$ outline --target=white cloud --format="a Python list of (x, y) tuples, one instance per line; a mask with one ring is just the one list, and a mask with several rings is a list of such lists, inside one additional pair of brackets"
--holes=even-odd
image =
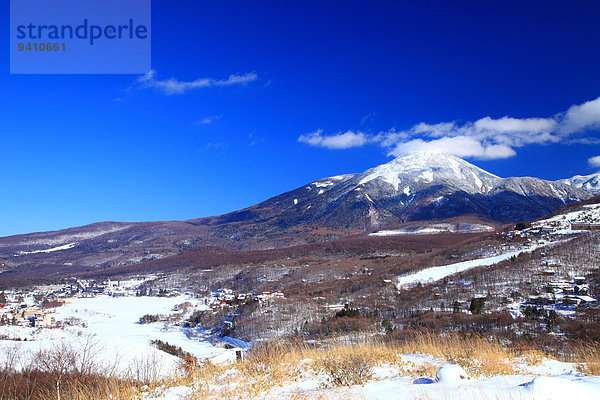
[(562, 115), (558, 117), (561, 124), (561, 131), (568, 134), (588, 129), (596, 129), (600, 128), (600, 97), (598, 98), (584, 103), (580, 105), (573, 105)]
[(495, 159), (506, 158), (514, 156), (516, 152), (508, 146), (499, 144), (483, 144), (476, 139), (464, 136), (457, 136), (455, 137), (446, 137), (429, 141), (425, 141), (422, 139), (415, 139), (405, 142), (397, 144), (390, 154), (396, 156), (405, 153), (420, 151), (426, 151), (443, 153), (455, 155), (459, 157), (471, 157), (481, 159)]
[(600, 167), (600, 156), (595, 156), (588, 159), (588, 161), (589, 165), (593, 167)]
[[(441, 152), (465, 158), (488, 159), (501, 159), (516, 156), (516, 149), (528, 145), (540, 145), (556, 143), (571, 144), (600, 144), (600, 139), (589, 135), (585, 137), (577, 137), (576, 134), (600, 128), (600, 98), (577, 105), (573, 105), (565, 112), (552, 117), (530, 118), (516, 118), (505, 116), (497, 119), (488, 116), (471, 122), (459, 123), (455, 121), (432, 124), (421, 122), (408, 129), (402, 130), (391, 129), (375, 135), (368, 136), (361, 132), (350, 131), (330, 136), (324, 136), (322, 130), (299, 137), (298, 141), (311, 145), (333, 149), (340, 149), (363, 146), (368, 143), (376, 143), (387, 150), (389, 154), (394, 156), (411, 151), (424, 151)], [(597, 162), (600, 167), (600, 159), (592, 158), (589, 163)]]
[(596, 137), (581, 137), (579, 138), (573, 138), (569, 139), (564, 143), (569, 144), (578, 144), (595, 145), (599, 145), (600, 143), (600, 138)]
[(348, 131), (344, 133), (340, 133), (335, 135), (325, 136), (322, 135), (322, 129), (306, 135), (301, 135), (298, 139), (299, 142), (308, 144), (317, 147), (322, 147), (330, 149), (345, 149), (355, 147), (360, 147), (367, 143), (367, 137), (361, 132)]
[(223, 154), (228, 150), (229, 146), (229, 144), (224, 142), (209, 142), (204, 147), (199, 150), (203, 152), (210, 151), (215, 151), (221, 154)]
[(598, 143), (597, 137), (575, 138), (569, 136), (589, 130), (600, 128), (600, 97), (598, 99), (570, 107), (566, 112), (549, 118), (513, 118), (507, 116), (495, 119), (488, 116), (475, 121), (462, 124), (454, 122), (445, 122), (434, 124), (420, 123), (404, 131), (392, 130), (378, 134), (375, 139), (383, 147), (388, 149), (390, 155), (398, 155), (404, 152), (423, 150), (448, 153), (461, 157), (483, 159), (494, 159), (507, 158), (516, 155), (516, 149), (530, 144), (573, 143)]
[(537, 133), (535, 134), (549, 132), (555, 129), (557, 123), (554, 119), (548, 118), (530, 118), (520, 119), (506, 116), (499, 119), (493, 119), (489, 117), (482, 118), (473, 124), (476, 131), (481, 132), (488, 131), (502, 133)]
[(367, 122), (371, 122), (375, 117), (376, 116), (376, 112), (371, 112), (363, 117), (360, 122), (360, 125), (363, 125), (367, 123)]
[(217, 121), (223, 117), (220, 115), (215, 115), (211, 116), (205, 117), (195, 122), (194, 124), (199, 125), (208, 125), (213, 123)]
[(410, 130), (401, 132), (408, 136), (416, 134), (425, 134), (431, 137), (456, 136), (462, 133), (462, 127), (457, 126), (455, 122), (446, 122), (434, 124), (430, 124), (422, 122), (413, 126)]
[(171, 78), (163, 80), (157, 79), (155, 70), (152, 70), (137, 79), (132, 87), (143, 88), (154, 88), (163, 92), (168, 95), (181, 94), (191, 90), (217, 86), (229, 86), (246, 84), (258, 80), (258, 75), (254, 72), (252, 72), (241, 75), (233, 74), (225, 79), (199, 78), (192, 81), (181, 81), (175, 78)]

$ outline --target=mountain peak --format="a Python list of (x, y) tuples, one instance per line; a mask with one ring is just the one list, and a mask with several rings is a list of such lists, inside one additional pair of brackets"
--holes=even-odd
[(471, 167), (478, 168), (465, 160), (453, 155), (441, 152), (419, 150), (421, 151), (417, 151), (404, 153), (397, 156), (387, 164), (394, 163), (400, 165), (411, 165), (415, 167), (447, 167), (451, 168), (457, 165), (463, 165)]
[[(490, 187), (500, 178), (458, 157), (440, 152), (417, 151), (402, 154), (387, 163), (368, 170), (361, 174), (360, 185), (379, 179), (392, 185), (397, 192), (402, 184), (429, 183), (436, 181), (442, 181), (458, 187), (465, 187), (469, 192), (481, 190), (484, 186)], [(404, 192), (410, 191), (410, 186), (405, 186)]]

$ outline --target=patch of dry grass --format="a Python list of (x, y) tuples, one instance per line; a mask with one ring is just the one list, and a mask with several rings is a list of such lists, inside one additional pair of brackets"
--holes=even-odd
[[(392, 343), (374, 339), (367, 339), (357, 342), (334, 340), (317, 347), (297, 342), (277, 342), (254, 349), (245, 360), (229, 366), (200, 365), (186, 378), (196, 386), (195, 399), (225, 398), (238, 399), (268, 397), (268, 393), (275, 388), (307, 379), (314, 379), (322, 387), (345, 387), (363, 384), (374, 378), (373, 368), (377, 366), (389, 366), (395, 369), (399, 375), (418, 377), (435, 377), (438, 367), (447, 361), (461, 365), (473, 375), (494, 375), (515, 373), (509, 362), (515, 355), (497, 342), (479, 337), (466, 337), (451, 334), (443, 336), (423, 334), (416, 334), (408, 340)], [(414, 363), (403, 360), (400, 355), (409, 353), (433, 356), (432, 362)], [(298, 398), (302, 398), (302, 393), (298, 393)]]
[(0, 387), (0, 399), (23, 400), (45, 400), (49, 399), (72, 400), (102, 400), (106, 399), (121, 400), (129, 400), (134, 397), (136, 384), (130, 381), (91, 375), (85, 376), (74, 374), (65, 375), (58, 381), (49, 373), (32, 371), (24, 372), (1, 372)]
[(587, 375), (600, 375), (600, 344), (596, 342), (579, 342), (569, 347), (569, 356), (564, 360), (576, 363), (579, 371)]
[(473, 376), (482, 375), (507, 375), (515, 372), (509, 361), (515, 358), (515, 354), (497, 341), (478, 336), (465, 336), (457, 334), (440, 335), (426, 334), (416, 334), (409, 340), (399, 345), (398, 353), (410, 353), (425, 354), (440, 358), (452, 363), (460, 365)]

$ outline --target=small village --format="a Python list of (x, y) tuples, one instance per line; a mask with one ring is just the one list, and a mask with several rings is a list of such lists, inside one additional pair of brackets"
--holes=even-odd
[(54, 316), (56, 308), (69, 303), (70, 298), (86, 298), (104, 295), (115, 297), (135, 296), (140, 294), (138, 287), (147, 279), (140, 277), (122, 281), (114, 281), (108, 280), (101, 282), (93, 280), (73, 279), (61, 284), (36, 286), (31, 288), (25, 288), (6, 290), (0, 294), (0, 325), (12, 325), (35, 328), (61, 328), (61, 323)]
[[(529, 297), (521, 306), (522, 311), (532, 307), (542, 308), (548, 311), (552, 310), (567, 316), (577, 309), (599, 307), (595, 291), (591, 287), (585, 276), (578, 276), (570, 273), (570, 279), (559, 278), (561, 267), (553, 262), (553, 260), (544, 258), (541, 267), (541, 271), (537, 273), (549, 280), (545, 287), (535, 289), (540, 293)], [(554, 217), (534, 223), (521, 231), (515, 229), (508, 234), (526, 238), (530, 236), (554, 240), (561, 236), (600, 230), (600, 226), (598, 222), (600, 217), (597, 205), (585, 206), (584, 210)]]
[[(572, 311), (576, 309), (587, 308), (591, 307), (596, 308), (598, 305), (598, 300), (592, 296), (591, 290), (587, 282), (585, 277), (574, 277), (572, 281), (561, 280), (551, 281), (545, 289), (545, 293), (538, 295), (529, 297), (520, 307), (524, 309), (529, 306), (541, 307), (547, 310), (564, 311)], [(549, 270), (546, 274), (552, 274)]]
[[(182, 295), (198, 297), (190, 292), (175, 288), (170, 289), (164, 288), (155, 289), (149, 282), (160, 281), (165, 276), (155, 275), (138, 276), (124, 280), (114, 280), (108, 279), (103, 281), (80, 279), (74, 278), (61, 284), (33, 286), (29, 288), (11, 289), (0, 292), (0, 327), (9, 325), (33, 328), (60, 328), (63, 322), (55, 318), (55, 309), (69, 303), (71, 298), (134, 297), (150, 296), (163, 297), (174, 297)], [(266, 291), (259, 293), (243, 293), (227, 288), (219, 288), (204, 298), (204, 304), (215, 313), (221, 310), (234, 308), (237, 303), (252, 301), (263, 303), (285, 298), (284, 294), (280, 291)]]

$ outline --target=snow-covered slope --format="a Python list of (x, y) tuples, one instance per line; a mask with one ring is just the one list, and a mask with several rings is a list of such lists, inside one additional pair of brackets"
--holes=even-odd
[(387, 163), (371, 169), (359, 175), (359, 186), (371, 183), (386, 183), (392, 186), (395, 191), (408, 195), (432, 184), (438, 185), (442, 184), (459, 188), (468, 193), (486, 193), (499, 184), (502, 179), (475, 166), (459, 158), (441, 154), (421, 152), (414, 152), (397, 158)]
[(544, 227), (553, 229), (556, 233), (571, 233), (572, 224), (600, 224), (600, 204), (596, 203), (597, 204), (590, 204), (578, 205), (577, 209), (562, 212), (551, 217), (535, 221), (532, 225), (533, 228), (542, 228)]
[(276, 197), (237, 213), (227, 214), (229, 220), (244, 221), (260, 219), (268, 223), (270, 218), (277, 227), (310, 224), (338, 228), (367, 229), (379, 228), (408, 221), (441, 219), (470, 214), (480, 215), (493, 220), (505, 222), (510, 221), (531, 220), (547, 214), (565, 204), (590, 198), (591, 194), (582, 189), (558, 182), (552, 182), (530, 177), (501, 178), (457, 157), (436, 153), (416, 152), (403, 155), (387, 163), (358, 174), (351, 174), (322, 179)]
[(583, 189), (595, 195), (600, 193), (600, 172), (589, 175), (581, 176), (583, 175), (577, 175), (571, 178), (559, 180), (558, 182), (562, 183), (578, 188)]
[(478, 267), (494, 265), (503, 261), (519, 255), (523, 253), (529, 253), (539, 248), (549, 245), (548, 243), (543, 242), (529, 245), (524, 247), (488, 257), (471, 260), (445, 265), (432, 267), (424, 269), (398, 277), (398, 281), (397, 286), (399, 290), (409, 288), (419, 283), (425, 283), (438, 281), (450, 276)]

